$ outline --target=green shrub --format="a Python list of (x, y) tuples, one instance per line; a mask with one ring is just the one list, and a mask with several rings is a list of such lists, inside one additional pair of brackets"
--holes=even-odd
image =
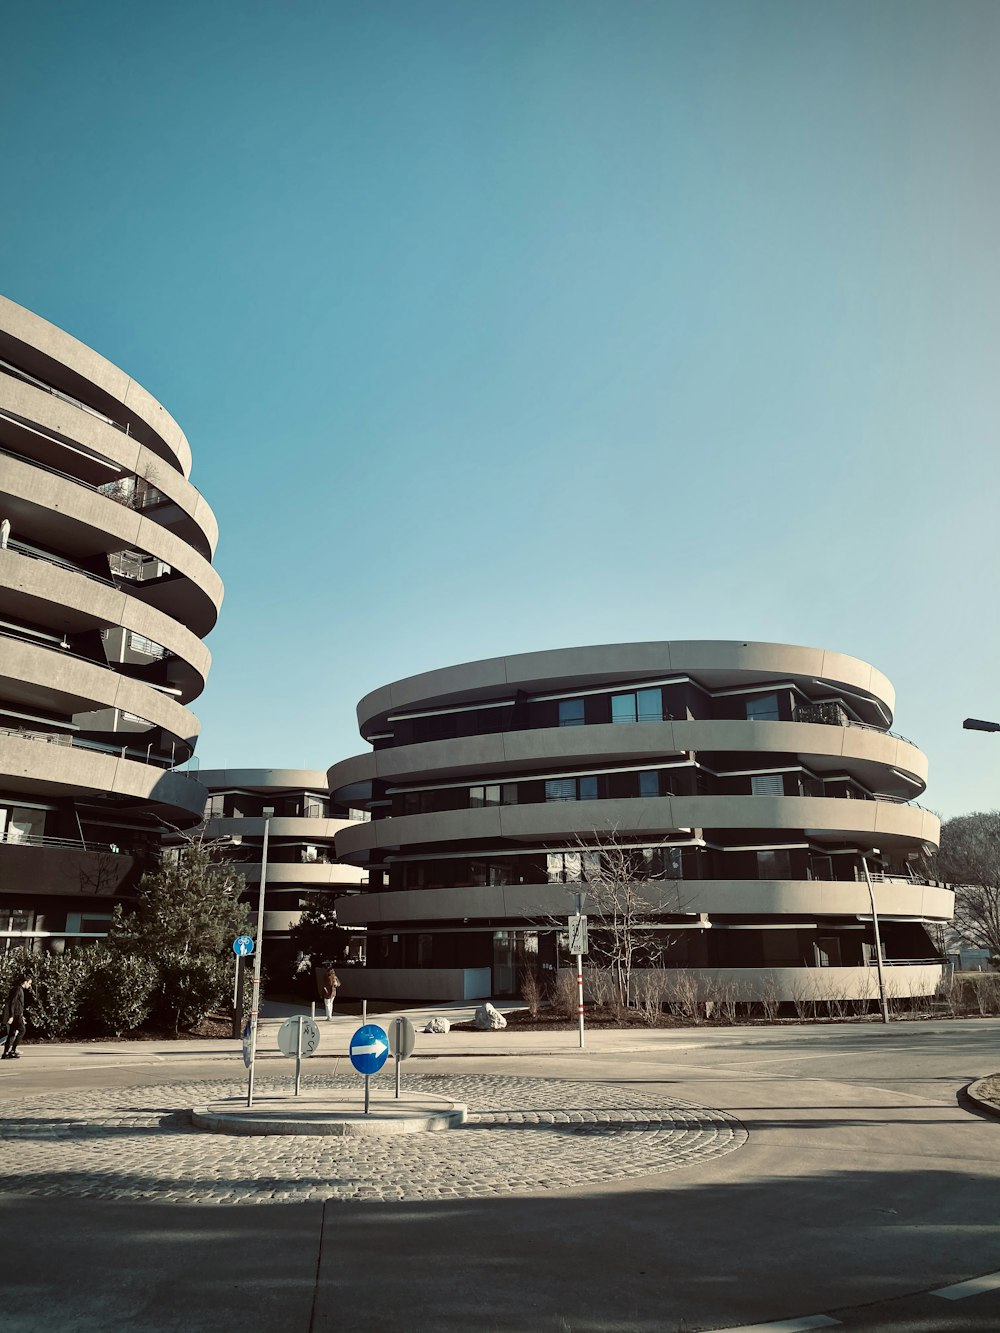
[(63, 1037), (75, 1030), (78, 1025), (84, 988), (89, 971), (85, 952), (56, 955), (38, 955), (32, 961), (33, 983), (29, 1005), (29, 1021), (37, 1034), (52, 1037)]
[(153, 1021), (176, 1034), (183, 1028), (189, 1028), (200, 1022), (211, 1009), (228, 1004), (232, 982), (232, 966), (219, 957), (170, 951), (161, 954), (156, 965), (159, 978), (153, 1009)]
[(82, 1020), (92, 1029), (103, 1035), (120, 1037), (139, 1028), (149, 1016), (157, 980), (157, 970), (151, 962), (139, 956), (104, 946), (99, 946), (86, 951), (88, 974), (82, 990)]

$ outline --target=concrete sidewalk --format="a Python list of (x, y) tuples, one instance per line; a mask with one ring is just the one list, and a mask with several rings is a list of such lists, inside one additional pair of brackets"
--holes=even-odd
[[(752, 1027), (721, 1027), (586, 1029), (584, 1051), (579, 1049), (577, 1029), (546, 1031), (453, 1032), (427, 1035), (421, 1031), (429, 1017), (440, 1014), (453, 1022), (470, 1022), (476, 1005), (457, 1005), (399, 1009), (418, 1029), (413, 1062), (482, 1059), (564, 1059), (586, 1063), (588, 1056), (672, 1058), (681, 1052), (716, 1051), (724, 1063), (750, 1051), (781, 1056), (814, 1047), (818, 1041), (830, 1055), (846, 1047), (876, 1050), (886, 1046), (903, 1047), (930, 1039), (944, 1044), (962, 1032), (991, 1033), (1000, 1051), (1000, 1019), (935, 1020), (927, 1022), (799, 1024)], [(208, 1076), (216, 1065), (242, 1063), (242, 1042), (231, 1038), (51, 1043), (31, 1044), (30, 1035), (21, 1060), (0, 1064), (0, 1095), (36, 1078), (50, 1086), (70, 1086), (74, 1075), (83, 1083), (103, 1070), (135, 1068), (137, 1075), (145, 1068), (151, 1081), (183, 1072), (186, 1077), (202, 1068)], [(357, 1016), (336, 1014), (333, 1020), (317, 1019), (321, 1040), (318, 1054), (309, 1062), (316, 1071), (329, 1068), (329, 1060), (346, 1059), (351, 1036), (362, 1021)], [(277, 1048), (277, 1030), (286, 1017), (309, 1012), (306, 1007), (267, 1004), (258, 1039), (258, 1064), (286, 1063)], [(374, 1015), (368, 1020), (386, 1028), (396, 1013)], [(993, 1067), (970, 1069), (969, 1079), (994, 1072)], [(497, 1009), (516, 1007), (499, 1001)], [(1000, 1068), (1000, 1053), (993, 1062)]]

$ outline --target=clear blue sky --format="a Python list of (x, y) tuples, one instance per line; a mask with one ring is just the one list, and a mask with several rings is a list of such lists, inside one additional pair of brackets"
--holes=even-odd
[(202, 716), (201, 764), (323, 766), (359, 748), (353, 705), (368, 690), (400, 675), (493, 654), (583, 643), (698, 637), (776, 640), (833, 647), (875, 662), (897, 685), (897, 726), (930, 753), (929, 805), (948, 815), (1000, 805), (1000, 738), (960, 731), (965, 714), (1000, 718), (997, 580), (1000, 258), (1000, 7), (994, 3), (604, 0), (171, 1), (37, 0), (5, 9), (0, 114), (0, 287), (127, 369), (170, 409), (192, 441), (195, 481), (219, 514), (225, 599)]

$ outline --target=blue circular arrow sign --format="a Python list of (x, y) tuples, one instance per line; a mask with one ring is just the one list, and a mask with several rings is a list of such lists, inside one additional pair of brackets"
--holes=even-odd
[(236, 955), (242, 957), (252, 954), (254, 950), (254, 942), (251, 937), (244, 935), (234, 940), (232, 945), (233, 951)]
[(371, 1075), (377, 1073), (385, 1063), (389, 1052), (389, 1043), (385, 1030), (378, 1025), (368, 1024), (358, 1029), (351, 1038), (349, 1053), (351, 1061), (357, 1072), (363, 1075)]

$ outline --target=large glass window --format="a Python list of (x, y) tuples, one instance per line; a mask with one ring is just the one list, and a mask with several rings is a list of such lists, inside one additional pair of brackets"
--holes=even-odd
[(758, 876), (762, 879), (791, 879), (791, 854), (789, 849), (785, 848), (757, 850)]
[(550, 779), (545, 781), (545, 801), (568, 801), (598, 799), (598, 779), (596, 774), (577, 778)]
[(583, 725), (585, 721), (585, 701), (581, 699), (566, 699), (558, 701), (558, 723), (560, 727), (564, 726)]
[(44, 838), (45, 822), (45, 811), (28, 807), (9, 806), (0, 808), (0, 837), (10, 843), (24, 843)]
[(663, 721), (662, 692), (660, 688), (655, 687), (612, 696), (612, 720), (616, 723), (627, 723), (655, 721)]
[(580, 852), (559, 852), (546, 854), (548, 883), (569, 883), (582, 882), (582, 856)]
[(617, 723), (633, 723), (637, 721), (637, 702), (635, 693), (612, 695), (612, 722)]
[(763, 694), (751, 698), (746, 701), (746, 716), (748, 720), (780, 720), (778, 698), (777, 694)]
[(660, 795), (660, 772), (655, 771), (643, 771), (638, 774), (639, 782), (639, 795), (645, 797), (654, 797)]
[(486, 784), (470, 788), (470, 807), (494, 806), (501, 804), (501, 793), (500, 784)]
[(576, 779), (572, 778), (564, 779), (550, 779), (545, 781), (545, 801), (575, 801), (577, 797)]

